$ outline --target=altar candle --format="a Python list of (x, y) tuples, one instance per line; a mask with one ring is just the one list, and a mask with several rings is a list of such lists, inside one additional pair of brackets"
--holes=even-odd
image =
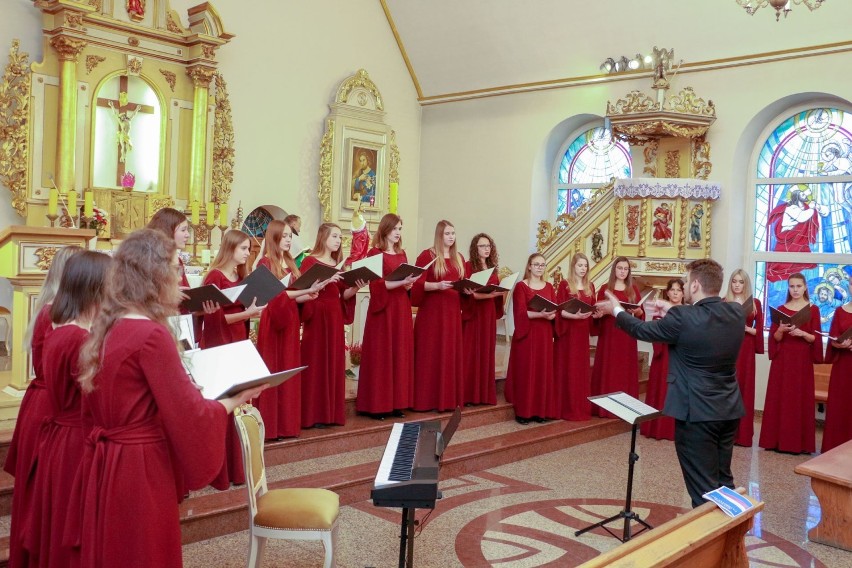
[(191, 224), (195, 226), (199, 225), (200, 216), (199, 209), (199, 205), (198, 201), (193, 201), (191, 204)]
[(219, 226), (226, 226), (229, 224), (228, 217), (228, 204), (223, 202), (220, 206), (220, 211)]
[(77, 194), (75, 190), (70, 190), (67, 194), (67, 203), (68, 213), (71, 217), (75, 217), (78, 213), (77, 208)]
[(211, 201), (206, 203), (206, 208), (205, 212), (206, 216), (205, 223), (207, 225), (213, 225), (215, 222), (215, 203)]
[(397, 214), (398, 204), (398, 183), (392, 182), (389, 186), (389, 212), (393, 214)]
[(84, 216), (90, 219), (93, 215), (93, 191), (85, 191), (84, 194)]
[(58, 211), (58, 198), (59, 194), (58, 189), (54, 188), (49, 189), (48, 210), (48, 215), (57, 215)]

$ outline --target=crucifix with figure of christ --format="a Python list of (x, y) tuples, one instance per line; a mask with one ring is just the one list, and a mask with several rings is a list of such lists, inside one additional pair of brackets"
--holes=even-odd
[(122, 178), (125, 173), (125, 166), (128, 154), (133, 149), (130, 134), (131, 122), (139, 112), (153, 114), (155, 107), (129, 102), (128, 93), (128, 76), (122, 75), (119, 79), (119, 100), (101, 98), (97, 98), (97, 106), (111, 109), (118, 123), (117, 140), (119, 153), (116, 174), (116, 185), (120, 186)]

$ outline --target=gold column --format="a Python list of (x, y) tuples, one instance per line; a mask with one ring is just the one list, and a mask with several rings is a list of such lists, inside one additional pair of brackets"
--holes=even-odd
[(209, 98), (209, 86), (216, 69), (200, 66), (188, 68), (187, 73), (194, 83), (193, 112), (193, 122), (191, 144), (191, 160), (189, 186), (189, 202), (205, 203), (204, 186), (206, 158), (207, 124), (207, 110)]
[(59, 55), (60, 63), (60, 88), (59, 111), (55, 165), (55, 182), (61, 193), (74, 189), (75, 179), (75, 152), (77, 111), (77, 76), (76, 69), (78, 56), (88, 43), (83, 40), (67, 36), (58, 35), (53, 37), (50, 42)]

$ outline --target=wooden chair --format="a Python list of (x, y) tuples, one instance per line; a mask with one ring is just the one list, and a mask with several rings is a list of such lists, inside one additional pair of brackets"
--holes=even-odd
[(260, 567), (267, 538), (294, 540), (317, 540), (322, 542), (325, 550), (324, 568), (331, 568), (334, 564), (334, 554), (337, 538), (337, 521), (339, 513), (339, 495), (324, 489), (278, 489), (268, 490), (264, 458), (264, 425), (258, 410), (250, 405), (245, 405), (235, 411), (235, 419), (241, 443), (249, 500), (250, 526), (250, 544), (248, 568)]

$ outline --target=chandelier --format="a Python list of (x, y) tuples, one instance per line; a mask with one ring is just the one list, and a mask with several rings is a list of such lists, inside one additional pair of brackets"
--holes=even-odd
[(753, 15), (758, 9), (770, 6), (776, 10), (776, 21), (779, 21), (782, 13), (786, 17), (792, 10), (791, 5), (804, 5), (811, 11), (815, 10), (821, 6), (825, 0), (736, 0), (737, 4), (745, 9), (749, 15)]

